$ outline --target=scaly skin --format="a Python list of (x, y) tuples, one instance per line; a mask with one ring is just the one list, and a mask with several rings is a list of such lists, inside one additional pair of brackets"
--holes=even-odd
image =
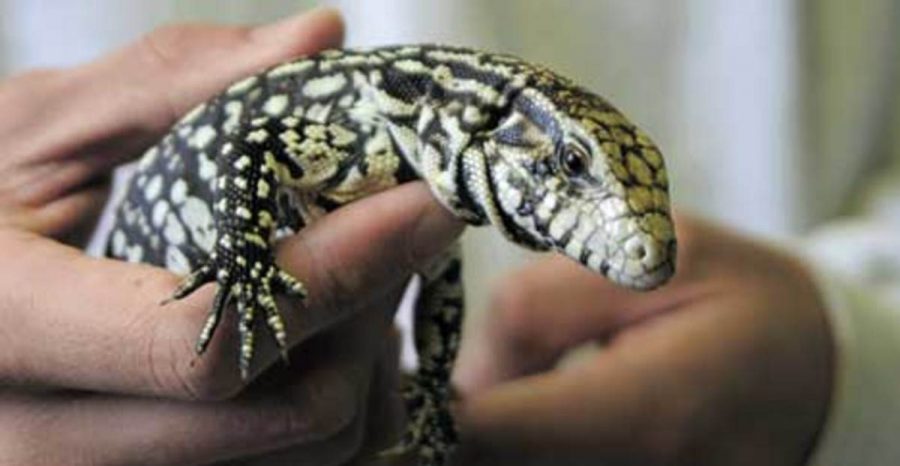
[[(602, 98), (547, 70), (513, 57), (452, 47), (425, 45), (361, 50), (332, 50), (286, 63), (235, 83), (218, 96), (189, 112), (142, 160), (118, 212), (108, 248), (109, 256), (160, 265), (188, 275), (172, 298), (180, 299), (212, 280), (220, 286), (196, 347), (202, 354), (229, 302), (235, 301), (241, 342), (239, 368), (246, 378), (253, 355), (255, 330), (260, 320), (284, 352), (287, 337), (273, 295), (283, 292), (305, 297), (304, 285), (274, 265), (270, 244), (279, 237), (299, 229), (325, 213), (357, 199), (413, 179), (425, 179), (438, 199), (450, 210), (473, 225), (491, 224), (513, 242), (535, 250), (555, 249), (624, 286), (644, 290), (659, 286), (673, 274), (676, 245), (670, 216), (666, 173), (661, 155), (649, 138)], [(449, 378), (458, 344), (462, 312), (459, 256), (451, 255), (426, 278), (417, 308), (416, 339), (422, 366), (405, 392), (411, 411), (410, 430), (392, 454), (414, 451), (425, 465), (442, 465), (457, 439), (447, 407), (450, 397)]]

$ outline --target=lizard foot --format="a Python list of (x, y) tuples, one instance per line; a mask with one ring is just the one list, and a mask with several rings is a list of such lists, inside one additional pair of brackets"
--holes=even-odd
[(182, 299), (206, 283), (215, 280), (219, 286), (196, 343), (195, 349), (198, 355), (204, 353), (221, 319), (222, 314), (229, 303), (235, 300), (238, 317), (238, 330), (240, 338), (239, 367), (242, 379), (247, 379), (254, 350), (254, 331), (257, 315), (261, 312), (283, 358), (287, 359), (287, 337), (283, 320), (274, 298), (275, 293), (284, 293), (305, 299), (306, 291), (302, 283), (276, 265), (270, 255), (252, 255), (253, 260), (249, 260), (233, 255), (220, 256), (214, 253), (206, 263), (187, 276), (176, 289), (170, 300)]

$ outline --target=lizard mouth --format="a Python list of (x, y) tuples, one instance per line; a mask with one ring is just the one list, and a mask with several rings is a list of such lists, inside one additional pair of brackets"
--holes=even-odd
[(654, 289), (666, 283), (675, 272), (677, 246), (675, 238), (659, 239), (648, 233), (638, 230), (622, 238), (612, 238), (602, 229), (598, 228), (588, 236), (579, 251), (569, 245), (557, 245), (557, 249), (588, 268), (604, 276), (616, 284), (629, 288), (642, 291)]
[(590, 254), (586, 262), (579, 259), (581, 263), (592, 270), (601, 274), (616, 284), (629, 288), (641, 291), (652, 290), (666, 283), (675, 274), (675, 258), (676, 250), (675, 241), (671, 240), (667, 245), (659, 246), (668, 252), (662, 253), (666, 258), (656, 261), (646, 261), (632, 257), (625, 257), (621, 254), (615, 253), (609, 258), (602, 258), (596, 254)]
[(648, 291), (659, 287), (665, 284), (674, 274), (676, 270), (676, 244), (675, 240), (670, 240), (667, 245), (660, 246), (668, 251), (665, 253), (665, 259), (654, 266), (642, 268), (641, 272), (636, 274), (628, 273), (628, 269), (618, 270), (610, 270), (606, 276), (615, 282), (629, 288), (641, 291)]

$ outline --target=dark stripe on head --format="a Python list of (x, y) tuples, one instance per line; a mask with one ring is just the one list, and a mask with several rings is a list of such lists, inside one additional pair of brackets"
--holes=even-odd
[(550, 113), (544, 108), (540, 106), (523, 94), (521, 94), (515, 99), (514, 106), (514, 110), (519, 112), (535, 124), (556, 143), (559, 143), (562, 137), (562, 132), (559, 123), (554, 115)]

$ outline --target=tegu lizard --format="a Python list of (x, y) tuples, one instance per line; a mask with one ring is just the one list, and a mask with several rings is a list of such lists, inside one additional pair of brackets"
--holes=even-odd
[[(604, 99), (548, 69), (511, 56), (448, 46), (420, 45), (354, 50), (330, 50), (284, 63), (234, 83), (217, 96), (189, 111), (141, 160), (118, 210), (108, 244), (108, 256), (163, 266), (187, 275), (171, 298), (182, 299), (209, 281), (219, 286), (206, 321), (200, 323), (196, 351), (203, 354), (224, 312), (236, 312), (240, 342), (238, 366), (245, 378), (253, 355), (256, 330), (264, 327), (284, 352), (288, 337), (274, 295), (284, 293), (302, 298), (308, 293), (301, 282), (275, 265), (271, 246), (276, 239), (349, 202), (411, 180), (423, 179), (446, 209), (472, 225), (491, 225), (512, 242), (531, 249), (558, 251), (616, 283), (643, 291), (662, 285), (674, 272), (676, 242), (669, 210), (668, 183), (662, 155), (650, 138)], [(416, 452), (422, 465), (442, 465), (458, 438), (447, 408), (452, 393), (448, 383), (459, 342), (463, 308), (460, 257), (453, 251), (425, 274), (415, 311), (415, 340), (421, 364), (404, 392), (410, 412), (410, 425), (399, 445), (388, 453)]]

